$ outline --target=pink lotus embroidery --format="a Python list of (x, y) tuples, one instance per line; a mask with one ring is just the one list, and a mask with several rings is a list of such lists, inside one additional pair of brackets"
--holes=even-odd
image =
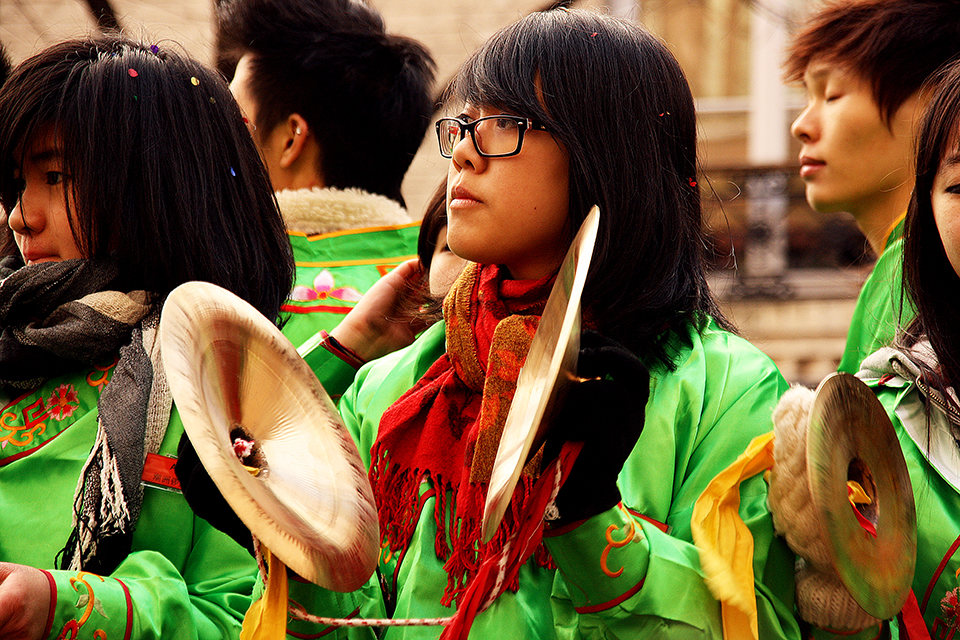
[(958, 616), (960, 613), (960, 598), (958, 598), (958, 592), (960, 589), (956, 588), (947, 592), (941, 602), (941, 610), (946, 622), (952, 626), (956, 624)]
[(306, 301), (323, 300), (327, 298), (351, 302), (356, 302), (360, 300), (362, 294), (354, 288), (346, 287), (334, 288), (335, 284), (333, 275), (324, 268), (313, 281), (313, 288), (301, 285), (294, 286), (289, 298), (294, 301)]
[(74, 412), (78, 407), (78, 397), (75, 388), (70, 384), (63, 384), (56, 387), (47, 402), (50, 416), (59, 421), (72, 416)]

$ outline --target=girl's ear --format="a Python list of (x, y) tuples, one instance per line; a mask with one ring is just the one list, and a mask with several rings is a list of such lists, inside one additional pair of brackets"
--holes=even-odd
[(308, 140), (311, 136), (311, 132), (305, 119), (299, 113), (291, 113), (283, 124), (282, 150), (279, 161), (279, 166), (284, 169), (290, 169), (302, 156)]

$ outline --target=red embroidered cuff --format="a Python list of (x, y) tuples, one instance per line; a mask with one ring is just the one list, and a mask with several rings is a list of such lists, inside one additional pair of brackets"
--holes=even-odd
[(49, 582), (50, 592), (50, 601), (47, 622), (41, 637), (45, 639), (49, 637), (51, 633), (56, 610), (57, 594), (57, 587), (56, 582), (52, 574), (48, 571), (40, 569), (44, 574)]
[(572, 585), (569, 589), (575, 609), (586, 613), (601, 611), (616, 606), (636, 594), (643, 585), (649, 561), (649, 547), (641, 526), (622, 506), (618, 506), (588, 519), (554, 531), (544, 539), (553, 558), (567, 582)]

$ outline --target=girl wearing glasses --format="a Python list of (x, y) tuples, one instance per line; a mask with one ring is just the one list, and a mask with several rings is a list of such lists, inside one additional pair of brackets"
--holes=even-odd
[(186, 280), (207, 280), (238, 293), (269, 318), (276, 318), (292, 281), (292, 256), (267, 176), (228, 87), (218, 75), (163, 44), (151, 46), (106, 36), (52, 46), (17, 66), (0, 92), (0, 199), (18, 252), (0, 262), (0, 571), (0, 637), (209, 638), (237, 637), (257, 569), (246, 552), (193, 514), (177, 488), (172, 469), (182, 428), (159, 367), (156, 334), (160, 307), (167, 293)]
[[(560, 10), (530, 15), (493, 36), (463, 66), (447, 99), (455, 115), (438, 121), (440, 152), (450, 159), (447, 181), (448, 246), (469, 262), (444, 301), (444, 322), (433, 325), (413, 345), (362, 367), (339, 406), (368, 466), (380, 516), (382, 547), (380, 570), (388, 609), (395, 618), (444, 617), (461, 610), (458, 625), (446, 629), (472, 638), (637, 637), (721, 637), (724, 632), (721, 605), (707, 587), (691, 531), (692, 506), (714, 476), (732, 462), (752, 438), (768, 430), (771, 411), (787, 385), (769, 359), (731, 332), (706, 284), (693, 101), (682, 71), (665, 46), (636, 24), (590, 12)], [(519, 370), (561, 262), (576, 231), (594, 203), (600, 210), (599, 237), (584, 294), (579, 376), (589, 379), (571, 390), (543, 449), (529, 461), (503, 523), (490, 543), (480, 543), (480, 522), (492, 461)], [(742, 486), (740, 509), (757, 543), (741, 569), (748, 575), (742, 618), (759, 638), (800, 637), (793, 613), (792, 556), (773, 531), (762, 477)], [(500, 596), (472, 618), (461, 611), (483, 609), (471, 586), (490, 579), (487, 569), (532, 512), (542, 472), (571, 451), (570, 441), (584, 445), (547, 513), (546, 534), (522, 559), (518, 574), (507, 573)], [(352, 317), (334, 331), (334, 337), (365, 357), (377, 356), (375, 323)], [(436, 637), (437, 630), (390, 626), (383, 637)]]

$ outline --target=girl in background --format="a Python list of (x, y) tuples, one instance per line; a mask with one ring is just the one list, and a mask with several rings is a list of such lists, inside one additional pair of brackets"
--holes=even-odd
[(294, 265), (265, 170), (226, 84), (215, 73), (164, 44), (148, 46), (115, 35), (57, 43), (16, 67), (0, 93), (0, 199), (18, 251), (0, 266), (0, 396), (5, 396), (0, 423), (0, 637), (219, 638), (237, 637), (256, 574), (255, 563), (244, 551), (194, 515), (178, 490), (172, 468), (183, 427), (170, 399), (158, 354), (157, 325), (161, 303), (174, 287), (189, 280), (206, 280), (231, 290), (274, 320), (290, 287)]

